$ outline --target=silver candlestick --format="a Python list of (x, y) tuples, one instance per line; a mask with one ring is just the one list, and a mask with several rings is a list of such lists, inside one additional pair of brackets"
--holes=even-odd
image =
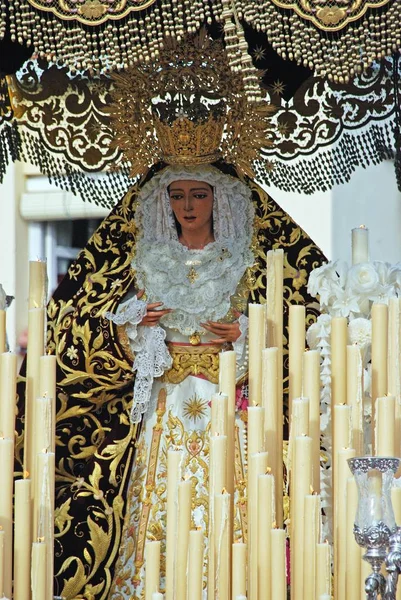
[[(386, 579), (380, 572), (382, 564), (388, 559), (387, 552), (391, 537), (397, 531), (391, 500), (391, 487), (394, 476), (400, 464), (399, 458), (385, 457), (368, 457), (348, 459), (349, 466), (355, 478), (358, 489), (358, 506), (354, 526), (355, 539), (360, 546), (367, 549), (363, 558), (371, 565), (372, 571), (365, 581), (366, 600), (376, 600), (379, 596), (384, 599), (386, 592)], [(393, 596), (389, 596), (386, 600), (393, 600)]]

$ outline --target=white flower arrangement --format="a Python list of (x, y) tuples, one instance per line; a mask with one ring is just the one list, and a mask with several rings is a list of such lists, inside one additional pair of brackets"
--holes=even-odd
[(346, 317), (348, 322), (348, 341), (350, 345), (356, 344), (360, 349), (363, 369), (365, 429), (371, 418), (371, 350), (372, 328), (370, 317), (373, 303), (389, 303), (389, 298), (401, 296), (401, 262), (394, 265), (384, 262), (360, 263), (349, 267), (346, 262), (340, 260), (327, 263), (316, 269), (309, 275), (308, 290), (310, 295), (319, 299), (321, 313), (316, 322), (310, 326), (307, 332), (307, 342), (310, 349), (319, 349), (321, 357), (321, 420), (322, 447), (326, 458), (326, 465), (321, 474), (321, 494), (326, 516), (322, 522), (326, 537), (331, 538), (330, 514), (332, 510), (331, 503), (331, 482), (328, 468), (331, 464), (332, 445), (331, 440), (331, 321), (332, 317)]
[(370, 316), (371, 307), (374, 302), (387, 303), (390, 297), (401, 296), (401, 262), (393, 266), (388, 263), (377, 261), (370, 263), (360, 263), (350, 267), (343, 261), (336, 261), (327, 263), (313, 271), (310, 275), (308, 285), (308, 292), (315, 297), (319, 297), (321, 312), (328, 314), (332, 317), (347, 317), (350, 321), (357, 318), (366, 318)]

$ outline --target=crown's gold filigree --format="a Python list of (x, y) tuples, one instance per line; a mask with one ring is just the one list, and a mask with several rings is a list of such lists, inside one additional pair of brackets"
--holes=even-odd
[(260, 150), (270, 145), (268, 135), (270, 127), (268, 117), (275, 109), (267, 102), (251, 103), (247, 98), (242, 77), (235, 77), (230, 71), (227, 57), (221, 42), (209, 40), (205, 32), (197, 36), (190, 36), (183, 42), (167, 41), (162, 54), (153, 63), (143, 64), (114, 76), (113, 104), (108, 109), (115, 132), (114, 146), (121, 149), (125, 159), (131, 164), (131, 176), (138, 176), (157, 161), (162, 160), (169, 164), (189, 165), (211, 163), (221, 158), (239, 167), (248, 175), (253, 176), (252, 162), (259, 158)]

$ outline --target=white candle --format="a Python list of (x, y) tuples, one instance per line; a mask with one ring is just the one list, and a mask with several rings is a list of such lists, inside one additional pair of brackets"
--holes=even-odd
[(248, 592), (249, 600), (257, 600), (258, 594), (258, 501), (258, 479), (259, 475), (265, 474), (267, 469), (268, 459), (268, 455), (266, 451), (261, 453), (253, 454), (248, 457), (248, 486), (247, 490), (248, 500), (248, 565), (249, 569), (248, 574)]
[(359, 600), (361, 593), (361, 548), (356, 542), (353, 530), (358, 502), (358, 495), (357, 486), (354, 478), (350, 476), (347, 480), (346, 522), (346, 562), (347, 566), (346, 571), (346, 600)]
[(211, 405), (211, 435), (222, 435), (227, 436), (227, 429), (228, 407), (228, 394), (219, 393), (212, 396)]
[(234, 460), (232, 460), (235, 450), (235, 446), (234, 442), (235, 438), (236, 382), (236, 355), (235, 351), (228, 351), (219, 354), (219, 391), (228, 396), (227, 417), (227, 483), (226, 488), (233, 500), (234, 494)]
[[(388, 308), (386, 304), (374, 303), (371, 310), (372, 330), (372, 341), (371, 346), (372, 360), (371, 358), (372, 370), (371, 392), (372, 400), (372, 427), (374, 427), (375, 419), (375, 414), (376, 398), (383, 397), (388, 393), (387, 367), (388, 349)], [(374, 434), (372, 437), (374, 445)]]
[(6, 438), (14, 439), (15, 431), (16, 401), (16, 389), (17, 367), (17, 358), (16, 354), (9, 352), (5, 352), (0, 355), (0, 435)]
[(231, 502), (229, 493), (223, 493), (215, 495), (215, 526), (214, 537), (215, 559), (215, 583), (216, 597), (220, 600), (230, 600), (230, 547), (229, 532), (230, 504)]
[(334, 405), (346, 403), (347, 361), (347, 319), (344, 317), (334, 317), (331, 321), (331, 381), (332, 411)]
[(0, 310), (0, 353), (4, 353), (7, 349), (6, 344), (6, 311), (4, 310)]
[(48, 452), (40, 452), (37, 456), (35, 474), (36, 472), (34, 503), (34, 523), (37, 523), (37, 528), (34, 532), (34, 539), (41, 538), (46, 544), (46, 598), (51, 599), (53, 595), (54, 531), (54, 506), (55, 484), (55, 454)]
[(286, 565), (286, 535), (284, 530), (280, 529), (271, 529), (271, 547), (273, 548), (270, 573), (271, 589), (271, 598), (275, 600), (287, 600)]
[(204, 535), (201, 529), (191, 530), (189, 534), (189, 552), (188, 575), (188, 597), (192, 600), (202, 600), (204, 551)]
[(258, 538), (257, 559), (258, 581), (258, 598), (263, 598), (266, 600), (271, 600), (269, 570), (271, 562), (271, 554), (272, 550), (271, 546), (270, 533), (275, 519), (274, 496), (274, 477), (269, 474), (263, 474), (258, 476), (258, 504), (257, 508), (258, 522)]
[(268, 460), (275, 482), (275, 491), (276, 525), (281, 526), (282, 522), (283, 506), (283, 455), (282, 451), (283, 443), (283, 412), (282, 395), (278, 391), (278, 380), (280, 380), (280, 386), (282, 386), (282, 376), (279, 370), (279, 356), (278, 347), (264, 349), (262, 353), (263, 372), (262, 379), (262, 404), (265, 410), (265, 430), (266, 450), (268, 453)]
[(386, 396), (382, 398), (377, 398), (375, 414), (376, 418), (375, 437), (375, 452), (377, 456), (397, 456), (395, 444), (395, 398), (392, 396)]
[(369, 261), (369, 240), (368, 229), (362, 224), (360, 227), (352, 229), (352, 264), (355, 265), (361, 263), (365, 263)]
[(310, 492), (312, 471), (312, 439), (308, 437), (304, 436), (302, 437), (296, 437), (294, 443), (294, 463), (292, 476), (291, 491), (291, 555), (293, 558), (291, 565), (291, 596), (292, 600), (303, 600), (304, 536), (304, 500), (306, 495)]
[(395, 432), (396, 456), (401, 456), (401, 369), (400, 371), (401, 359), (400, 355), (401, 347), (401, 298), (389, 298), (389, 305), (388, 340), (388, 393), (394, 396), (396, 401), (395, 408)]
[(214, 499), (216, 494), (220, 494), (226, 488), (227, 478), (227, 436), (210, 436), (209, 461), (209, 523), (208, 568), (208, 593), (211, 594), (214, 589), (213, 581), (216, 567), (215, 563), (214, 540), (215, 530)]
[(29, 262), (29, 309), (36, 308), (43, 308), (47, 302), (47, 288), (48, 284), (47, 277), (47, 266), (46, 261), (37, 260)]
[(4, 551), (5, 543), (5, 532), (2, 530), (0, 530), (0, 593), (1, 597), (4, 597), (4, 582), (5, 562), (5, 549)]
[(55, 355), (45, 355), (40, 357), (40, 367), (39, 390), (38, 397), (46, 397), (50, 398), (51, 410), (51, 436), (50, 451), (55, 452), (55, 439), (56, 417), (56, 368), (57, 360)]
[(317, 557), (316, 580), (316, 593), (318, 598), (325, 594), (331, 595), (331, 546), (327, 543), (319, 543), (317, 546)]
[(30, 600), (31, 547), (32, 541), (31, 534), (31, 479), (20, 479), (15, 481), (15, 509), (14, 532), (14, 600)]
[(257, 304), (249, 304), (249, 382), (249, 403), (253, 406), (261, 406), (262, 381), (262, 351), (265, 345), (265, 309), (263, 305)]
[(11, 599), (12, 587), (12, 515), (13, 487), (13, 472), (14, 450), (14, 440), (7, 438), (0, 438), (0, 462), (2, 473), (1, 482), (0, 505), (0, 528), (5, 532), (4, 547), (4, 592), (7, 597)]
[(260, 406), (249, 406), (247, 410), (248, 422), (248, 454), (251, 455), (258, 452), (263, 452), (265, 449), (264, 429), (265, 409)]
[(24, 471), (28, 471), (33, 481), (35, 477), (34, 443), (35, 435), (33, 430), (35, 425), (35, 401), (39, 394), (39, 372), (40, 358), (44, 353), (44, 334), (45, 312), (45, 308), (33, 308), (28, 311), (28, 343), (27, 362), (26, 385), (25, 419), (24, 458)]
[(180, 451), (169, 450), (167, 456), (167, 512), (166, 535), (166, 600), (173, 600), (174, 596), (174, 576), (176, 549), (177, 519), (178, 484), (180, 477), (180, 469), (183, 453)]
[(347, 345), (347, 405), (351, 407), (351, 427), (352, 431), (351, 442), (352, 446), (356, 451), (356, 455), (360, 456), (364, 454), (363, 421), (364, 404), (363, 381), (363, 369), (360, 348), (356, 345)]
[(152, 600), (153, 593), (158, 591), (159, 587), (160, 573), (160, 541), (147, 541), (145, 547), (145, 600)]
[(348, 568), (346, 555), (347, 519), (347, 482), (350, 473), (348, 463), (348, 459), (355, 457), (356, 454), (355, 449), (347, 448), (339, 451), (337, 455), (337, 495), (335, 500), (333, 515), (334, 564), (334, 592), (336, 597), (341, 598), (345, 598), (346, 588), (346, 573)]
[(320, 527), (321, 511), (320, 496), (315, 494), (306, 494), (304, 501), (304, 598), (310, 600), (316, 600), (316, 546), (320, 539)]
[(31, 578), (32, 600), (43, 600), (49, 597), (46, 595), (47, 589), (47, 582), (46, 578), (47, 566), (46, 562), (47, 552), (46, 543), (40, 542), (34, 542), (32, 545), (32, 561)]
[(303, 393), (306, 398), (309, 398), (309, 425), (307, 434), (312, 438), (312, 487), (316, 493), (320, 493), (320, 388), (321, 384), (320, 379), (320, 352), (317, 350), (310, 350), (305, 352), (303, 357), (304, 361), (303, 370)]
[(232, 599), (246, 595), (246, 576), (247, 554), (247, 548), (245, 543), (236, 542), (232, 546)]
[(303, 355), (305, 348), (305, 306), (301, 305), (290, 305), (289, 312), (289, 410), (291, 415), (291, 407), (293, 399), (302, 396), (302, 377)]
[(186, 600), (187, 592), (187, 568), (188, 556), (189, 536), (191, 521), (192, 489), (192, 482), (188, 479), (178, 484), (178, 520), (177, 543), (176, 568), (175, 591), (176, 591), (175, 600)]

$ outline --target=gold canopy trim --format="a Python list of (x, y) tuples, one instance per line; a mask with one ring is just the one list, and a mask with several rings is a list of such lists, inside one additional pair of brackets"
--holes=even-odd
[(109, 0), (105, 1), (99, 0), (26, 0), (35, 8), (52, 13), (59, 18), (63, 20), (74, 20), (83, 24), (92, 26), (99, 25), (108, 20), (118, 20), (124, 18), (131, 12), (137, 12), (146, 9), (156, 2), (156, 0)]
[(352, 22), (362, 17), (369, 8), (376, 9), (389, 4), (391, 0), (270, 0), (280, 8), (291, 9), (300, 17), (309, 20), (318, 28), (323, 31), (338, 31), (344, 28)]

